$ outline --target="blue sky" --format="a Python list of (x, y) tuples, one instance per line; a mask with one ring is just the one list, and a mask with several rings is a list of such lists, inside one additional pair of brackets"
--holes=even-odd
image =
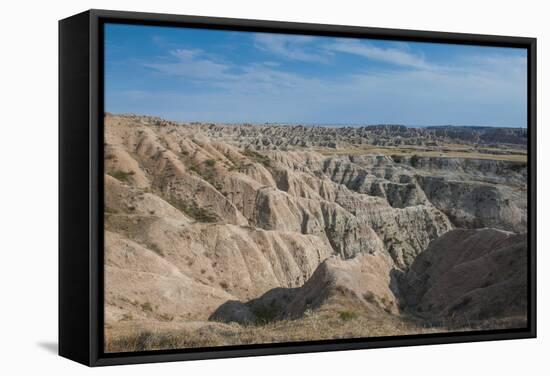
[(154, 115), (179, 121), (248, 122), (259, 123), (270, 122), (316, 124), (352, 124), (459, 125), (512, 126), (525, 127), (527, 122), (527, 51), (522, 49), (325, 37), (129, 25), (107, 24), (105, 28), (105, 110), (114, 113), (132, 113)]

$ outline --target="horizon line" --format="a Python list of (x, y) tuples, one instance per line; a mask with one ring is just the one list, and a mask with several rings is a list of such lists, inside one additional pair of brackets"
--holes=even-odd
[(350, 122), (334, 123), (306, 122), (287, 122), (265, 121), (240, 121), (236, 122), (232, 121), (195, 120), (184, 120), (180, 119), (176, 120), (158, 115), (154, 115), (141, 113), (115, 113), (104, 110), (104, 115), (121, 116), (134, 116), (153, 117), (168, 121), (180, 123), (191, 123), (237, 126), (241, 125), (264, 126), (297, 126), (320, 127), (333, 127), (337, 128), (350, 127), (354, 128), (378, 126), (403, 126), (409, 128), (426, 128), (449, 127), (485, 128), (497, 128), (520, 129), (528, 129), (527, 125), (506, 126), (504, 125), (478, 125), (472, 124), (468, 125), (462, 124), (417, 124), (395, 123), (354, 123)]

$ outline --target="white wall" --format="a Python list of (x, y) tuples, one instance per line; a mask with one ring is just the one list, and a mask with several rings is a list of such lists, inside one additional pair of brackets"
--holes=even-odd
[[(446, 375), (491, 374), (502, 375), (541, 374), (548, 366), (549, 347), (548, 290), (550, 285), (548, 247), (549, 203), (545, 189), (549, 184), (550, 148), (550, 129), (547, 121), (550, 28), (543, 1), (474, 1), (470, 0), (440, 1), (403, 0), (399, 1), (319, 1), (279, 0), (275, 1), (209, 0), (168, 1), (164, 0), (117, 0), (34, 2), (20, 0), (3, 2), (0, 26), (2, 113), (0, 127), (0, 216), (2, 223), (0, 241), (0, 373), (7, 375), (33, 371), (59, 375), (76, 375), (94, 373), (125, 375), (186, 374), (215, 375), (237, 373), (244, 375), (365, 374), (379, 375), (396, 374)], [(120, 367), (91, 370), (54, 355), (51, 349), (57, 340), (57, 20), (88, 8), (96, 8), (293, 21), (525, 36), (538, 37), (539, 177), (539, 339), (327, 353)]]

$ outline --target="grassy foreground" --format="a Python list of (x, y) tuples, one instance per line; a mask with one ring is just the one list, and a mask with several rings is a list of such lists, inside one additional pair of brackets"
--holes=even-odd
[(337, 339), (392, 336), (437, 333), (455, 331), (467, 331), (487, 329), (500, 329), (524, 326), (521, 319), (508, 319), (494, 320), (475, 323), (454, 322), (447, 325), (436, 325), (411, 318), (403, 318), (388, 314), (369, 315), (353, 310), (325, 310), (317, 312), (310, 312), (300, 319), (275, 321), (259, 325), (241, 325), (237, 323), (201, 322), (190, 322), (181, 324), (159, 323), (155, 326), (144, 327), (137, 323), (114, 329), (106, 328), (105, 352), (128, 352), (150, 350), (195, 348), (236, 345), (294, 342)]

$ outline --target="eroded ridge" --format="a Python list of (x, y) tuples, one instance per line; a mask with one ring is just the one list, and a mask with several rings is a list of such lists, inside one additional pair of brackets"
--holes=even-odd
[(526, 225), (527, 221), (525, 135), (518, 130), (463, 128), (410, 129), (396, 126), (350, 127), (344, 128), (262, 125), (232, 125), (171, 122), (152, 117), (107, 114), (105, 118), (105, 307), (106, 351), (124, 351), (373, 336), (524, 326), (526, 321)]

